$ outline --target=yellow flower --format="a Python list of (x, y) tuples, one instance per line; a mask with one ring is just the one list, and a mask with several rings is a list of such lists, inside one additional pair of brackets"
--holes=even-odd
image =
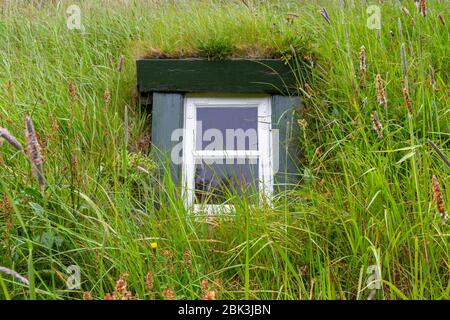
[(154, 242), (152, 243), (151, 244), (151, 249), (156, 250), (157, 248), (157, 244), (158, 243)]

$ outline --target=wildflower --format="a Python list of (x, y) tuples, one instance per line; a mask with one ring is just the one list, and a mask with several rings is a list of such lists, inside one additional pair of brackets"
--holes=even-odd
[(128, 290), (128, 286), (126, 280), (130, 273), (126, 272), (117, 280), (114, 292), (112, 296), (114, 300), (130, 300), (132, 297), (132, 293)]
[(385, 91), (383, 84), (382, 79), (380, 74), (377, 74), (376, 77), (376, 86), (377, 100), (379, 105), (382, 106), (387, 107), (387, 101)]
[(6, 141), (12, 146), (17, 149), (17, 150), (22, 151), (23, 149), (22, 145), (18, 141), (7, 129), (0, 127), (0, 138), (2, 138)]
[(117, 65), (117, 70), (120, 74), (123, 70), (123, 69), (125, 62), (125, 58), (122, 54), (119, 59), (118, 66)]
[(215, 300), (215, 291), (206, 290), (203, 296), (203, 300)]
[(83, 300), (92, 300), (92, 296), (90, 292), (87, 291), (83, 293)]
[(403, 96), (405, 104), (405, 105), (410, 113), (412, 114), (413, 112), (412, 106), (412, 102), (411, 102), (408, 90), (409, 89), (405, 86), (403, 89)]
[(152, 242), (151, 244), (151, 248), (152, 250), (156, 250), (157, 248), (157, 242)]
[(209, 287), (209, 281), (207, 279), (203, 279), (201, 282), (201, 286), (203, 290), (207, 290)]
[(115, 300), (111, 295), (110, 293), (106, 293), (104, 297), (104, 300)]
[(152, 272), (148, 272), (145, 279), (145, 289), (148, 291), (152, 291), (154, 287), (154, 283), (153, 276)]
[(162, 293), (163, 298), (166, 300), (176, 300), (176, 296), (172, 289), (168, 288), (165, 288)]
[(26, 127), (25, 134), (27, 142), (27, 150), (28, 156), (32, 165), (32, 173), (34, 177), (36, 177), (41, 190), (43, 190), (45, 186), (45, 180), (43, 166), (43, 161), (40, 144), (39, 144), (37, 136), (31, 119), (28, 115), (25, 118), (25, 125)]
[(320, 15), (324, 18), (329, 25), (331, 25), (331, 22), (327, 11), (326, 8), (323, 7), (320, 11)]
[(215, 291), (209, 289), (210, 285), (209, 282), (206, 278), (201, 281), (201, 285), (203, 293), (203, 300), (215, 300)]
[(372, 121), (374, 130), (377, 132), (379, 138), (383, 138), (382, 125), (378, 117), (378, 115), (376, 111), (372, 114)]
[(443, 223), (445, 223), (446, 222), (448, 218), (448, 214), (445, 210), (445, 205), (442, 191), (438, 180), (436, 176), (434, 174), (432, 177), (432, 181), (433, 199), (436, 207), (442, 219)]

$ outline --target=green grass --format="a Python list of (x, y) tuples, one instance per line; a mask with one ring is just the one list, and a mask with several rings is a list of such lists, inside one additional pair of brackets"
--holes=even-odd
[[(248, 7), (241, 1), (166, 1), (156, 5), (138, 1), (125, 5), (115, 1), (84, 1), (80, 6), (84, 32), (66, 29), (66, 8), (77, 1), (62, 1), (60, 6), (18, 3), (2, 13), (0, 21), (0, 126), (6, 128), (24, 144), (24, 114), (30, 114), (40, 138), (45, 159), (46, 188), (43, 194), (32, 176), (28, 158), (4, 143), (0, 147), (0, 264), (28, 277), (29, 285), (22, 284), (5, 275), (0, 274), (0, 299), (81, 299), (87, 290), (98, 300), (113, 292), (117, 279), (127, 271), (128, 289), (143, 299), (162, 298), (163, 289), (171, 288), (178, 298), (203, 299), (202, 281), (207, 278), (218, 298), (241, 299), (367, 299), (370, 294), (367, 269), (374, 265), (381, 270), (382, 288), (374, 293), (377, 299), (448, 299), (450, 295), (449, 223), (443, 224), (433, 202), (431, 178), (436, 175), (442, 187), (447, 211), (450, 200), (450, 170), (426, 143), (429, 138), (448, 155), (450, 139), (449, 74), (449, 21), (447, 1), (428, 1), (427, 17), (420, 16), (412, 1), (403, 1), (416, 23), (402, 11), (396, 0), (380, 4), (383, 27), (378, 34), (366, 26), (366, 7), (355, 0), (342, 7), (338, 1), (322, 1), (330, 15), (331, 26), (319, 15), (319, 1), (266, 2), (248, 1)], [(168, 178), (158, 181), (153, 161), (145, 157), (148, 151), (150, 116), (137, 107), (134, 58), (145, 55), (200, 56), (219, 59), (236, 56), (283, 56), (293, 62), (301, 59), (314, 60), (313, 74), (308, 84), (299, 83), (305, 111), (300, 134), (296, 138), (303, 151), (298, 162), (301, 186), (274, 199), (274, 208), (250, 206), (245, 200), (234, 199), (237, 216), (208, 222), (187, 215), (178, 190)], [(401, 44), (405, 42), (410, 95), (414, 112), (410, 117), (403, 100)], [(69, 265), (81, 267), (81, 289), (69, 290), (65, 284)], [(386, 109), (377, 104), (374, 76), (378, 74), (383, 78), (388, 101)], [(359, 82), (359, 49), (365, 45), (368, 65), (365, 88)], [(376, 110), (383, 125), (383, 139), (373, 130), (371, 116)], [(154, 289), (145, 290), (146, 273), (153, 273)], [(117, 62), (123, 53), (127, 62), (122, 73), (117, 72)], [(435, 70), (436, 87), (430, 86), (429, 65)], [(68, 82), (76, 86), (76, 97), (70, 97)], [(103, 101), (106, 88), (111, 94), (110, 102)], [(447, 27), (439, 21), (439, 12), (447, 19)], [(156, 251), (149, 247), (153, 241), (159, 246)], [(399, 36), (398, 18), (403, 26)]]

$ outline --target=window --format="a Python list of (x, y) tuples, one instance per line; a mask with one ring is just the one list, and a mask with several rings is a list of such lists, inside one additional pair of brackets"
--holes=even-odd
[(256, 196), (258, 201), (271, 195), (273, 190), (273, 175), (271, 129), (271, 97), (245, 98), (188, 97), (184, 99), (185, 107), (184, 123), (185, 133), (183, 143), (183, 155), (182, 172), (183, 194), (187, 207), (193, 207), (195, 212), (204, 209), (209, 212), (222, 208), (230, 207), (226, 204), (227, 194), (234, 193)]

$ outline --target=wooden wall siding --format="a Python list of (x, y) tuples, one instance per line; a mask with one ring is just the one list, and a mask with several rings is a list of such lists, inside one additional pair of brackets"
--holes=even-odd
[(182, 94), (172, 93), (163, 93), (155, 92), (153, 94), (152, 119), (152, 151), (159, 159), (164, 166), (168, 166), (170, 169), (173, 181), (176, 185), (181, 179), (181, 166), (174, 164), (170, 157), (172, 149), (178, 142), (171, 141), (172, 132), (176, 129), (183, 128), (184, 116), (184, 107), (183, 105), (184, 99)]
[(297, 96), (292, 97), (288, 96), (274, 95), (272, 97), (272, 129), (279, 129), (279, 168), (278, 172), (274, 177), (274, 192), (288, 189), (294, 186), (299, 180), (299, 169), (297, 165), (298, 161), (298, 144), (295, 140), (298, 136), (298, 126), (296, 122), (295, 111), (297, 109), (301, 106), (301, 99)]
[(221, 61), (209, 61), (202, 59), (143, 59), (137, 61), (137, 79), (140, 92), (194, 92), (199, 93), (206, 92), (229, 93), (261, 93), (280, 94), (295, 93), (297, 86), (296, 75), (289, 66), (278, 60), (273, 59), (259, 60), (249, 60), (241, 59)]

